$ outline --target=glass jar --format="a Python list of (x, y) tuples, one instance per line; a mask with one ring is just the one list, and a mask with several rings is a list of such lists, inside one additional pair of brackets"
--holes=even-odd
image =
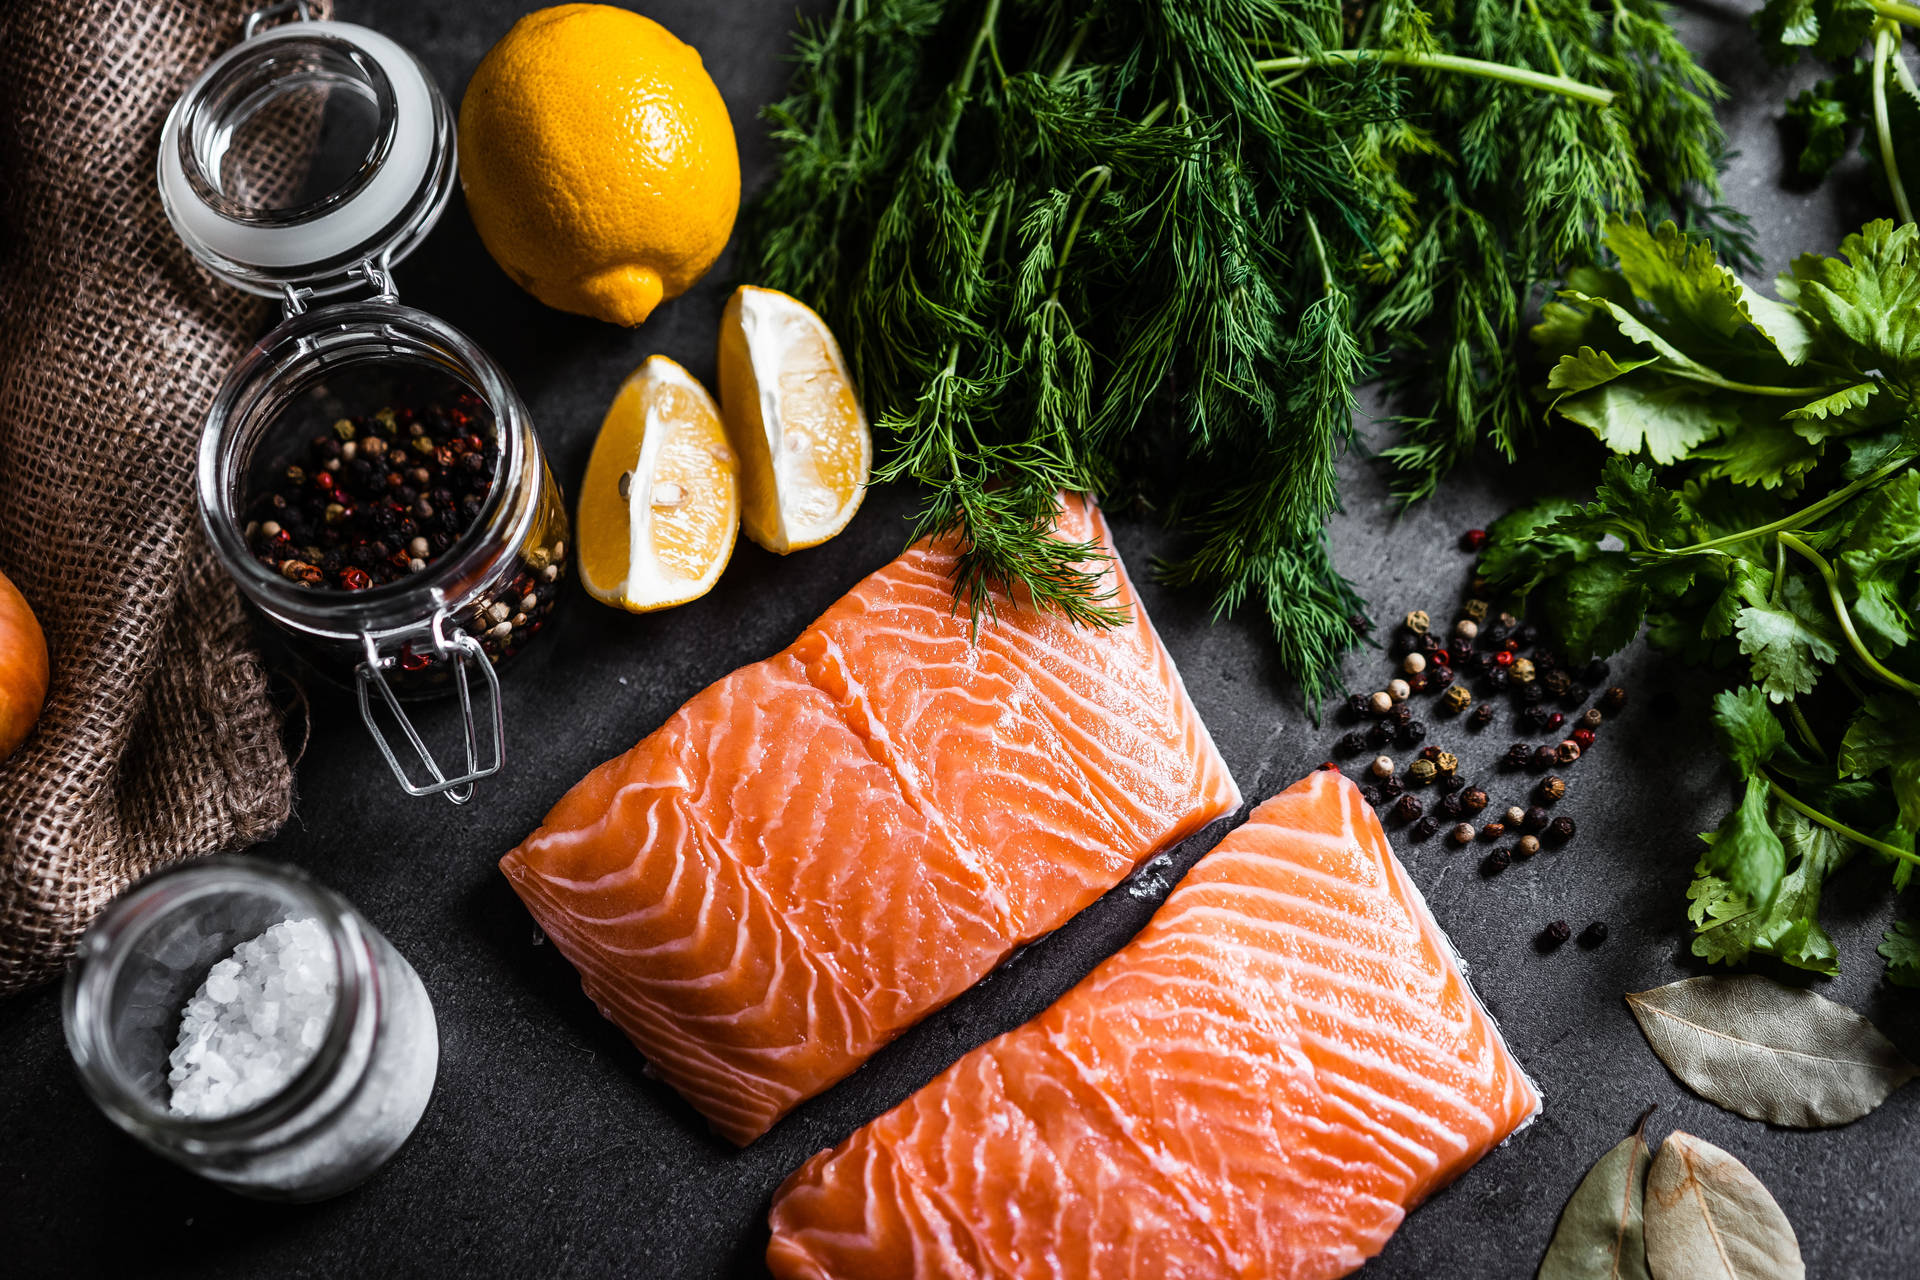
[[(440, 319), (400, 304), (390, 271), (431, 229), (450, 197), (456, 173), (454, 125), (445, 101), (417, 61), (389, 38), (354, 24), (312, 21), (298, 2), (274, 5), (248, 19), (245, 39), (213, 61), (174, 107), (162, 131), (158, 180), (169, 219), (186, 245), (221, 278), (244, 291), (281, 297), (286, 315), (228, 377), (206, 419), (199, 452), (198, 509), (214, 552), (248, 599), (317, 671), (355, 686), (362, 718), (403, 789), (414, 795), (442, 794), (459, 804), (506, 761), (497, 667), (543, 630), (563, 584), (569, 533), (566, 509), (520, 397), (487, 353)], [(262, 508), (279, 477), (299, 475), (329, 431), (379, 418), (395, 448), (381, 457), (398, 497), (380, 503), (398, 533), (345, 545), (330, 524), (298, 546)], [(391, 416), (429, 408), (442, 420), (456, 401), (460, 445), (491, 460), (485, 496), (457, 530), (434, 524), (432, 549), (413, 520), (451, 521), (452, 504), (437, 509), (403, 479), (434, 459), (436, 438), (409, 439)], [(459, 696), (464, 767), (444, 768), (404, 710), (402, 700), (450, 691)], [(313, 562), (327, 552), (395, 561), (407, 575), (394, 581), (319, 573)], [(288, 164), (289, 143), (312, 142), (308, 165)], [(397, 726), (410, 756), (404, 763), (382, 724)]]
[[(308, 1201), (339, 1194), (370, 1176), (404, 1144), (427, 1105), (437, 1071), (439, 1047), (434, 1010), (418, 975), (379, 931), (346, 902), (293, 869), (265, 862), (214, 858), (152, 876), (109, 906), (90, 927), (66, 978), (64, 1010), (65, 1035), (85, 1090), (114, 1123), (166, 1159), (239, 1193), (261, 1199)], [(184, 1006), (206, 980), (211, 967), (276, 923), (317, 920), (333, 966), (335, 1001), (313, 1058), (277, 1092), (234, 1114), (206, 1120), (171, 1110), (168, 1071)]]

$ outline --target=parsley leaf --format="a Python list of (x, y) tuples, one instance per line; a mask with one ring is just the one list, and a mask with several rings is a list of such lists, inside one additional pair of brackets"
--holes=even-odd
[(1712, 722), (1721, 748), (1743, 776), (1755, 774), (1784, 744), (1786, 735), (1761, 689), (1749, 686), (1735, 691), (1724, 691), (1715, 696)]
[(1812, 590), (1801, 577), (1790, 578), (1780, 604), (1749, 605), (1739, 611), (1735, 624), (1741, 652), (1751, 658), (1752, 677), (1776, 703), (1814, 690), (1820, 667), (1834, 662), (1839, 652), (1817, 623)]
[(1885, 933), (1877, 952), (1888, 961), (1887, 977), (1895, 984), (1906, 987), (1920, 987), (1920, 931), (1912, 922), (1900, 921), (1893, 924)]

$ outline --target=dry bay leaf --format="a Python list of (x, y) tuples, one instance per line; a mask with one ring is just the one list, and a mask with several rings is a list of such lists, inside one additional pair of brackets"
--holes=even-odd
[(1758, 975), (1715, 975), (1688, 979), (1625, 997), (1654, 1051), (1682, 1082), (1706, 1099), (1744, 1116), (1787, 1127), (1810, 1128), (1845, 1124), (1872, 1111), (1895, 1089), (1920, 1073), (1869, 1021), (1850, 1010), (1809, 991), (1788, 987)]
[(1677, 1130), (1665, 1139), (1648, 1175), (1645, 1204), (1645, 1232), (1648, 1263), (1656, 1280), (1804, 1280), (1806, 1273), (1793, 1228), (1765, 1186), (1738, 1159), (1715, 1145)]
[(1581, 1181), (1565, 1207), (1538, 1274), (1537, 1280), (1652, 1280), (1646, 1257), (1642, 1207), (1651, 1157), (1643, 1136), (1644, 1117), (1634, 1133), (1600, 1158)]

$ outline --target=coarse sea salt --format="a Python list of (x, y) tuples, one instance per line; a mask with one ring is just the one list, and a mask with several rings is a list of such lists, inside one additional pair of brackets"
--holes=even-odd
[(281, 921), (236, 948), (230, 956), (215, 963), (182, 1012), (176, 1049), (169, 1055), (170, 1110), (178, 1115), (209, 1120), (236, 1114), (280, 1092), (312, 1059), (325, 1036), (336, 1002), (336, 970), (332, 946), (317, 919)]

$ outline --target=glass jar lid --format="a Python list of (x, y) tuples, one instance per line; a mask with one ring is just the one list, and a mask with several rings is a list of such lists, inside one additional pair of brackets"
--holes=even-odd
[[(400, 45), (376, 31), (350, 23), (305, 20), (305, 5), (276, 5), (248, 20), (246, 38), (211, 62), (175, 105), (164, 124), (159, 153), (159, 186), (168, 218), (185, 244), (220, 277), (250, 293), (285, 296), (292, 304), (370, 283), (386, 293), (385, 270), (413, 248), (437, 220), (451, 195), (456, 173), (454, 125), (444, 99), (419, 63)], [(271, 13), (297, 10), (302, 20), (262, 28), (259, 20)]]

